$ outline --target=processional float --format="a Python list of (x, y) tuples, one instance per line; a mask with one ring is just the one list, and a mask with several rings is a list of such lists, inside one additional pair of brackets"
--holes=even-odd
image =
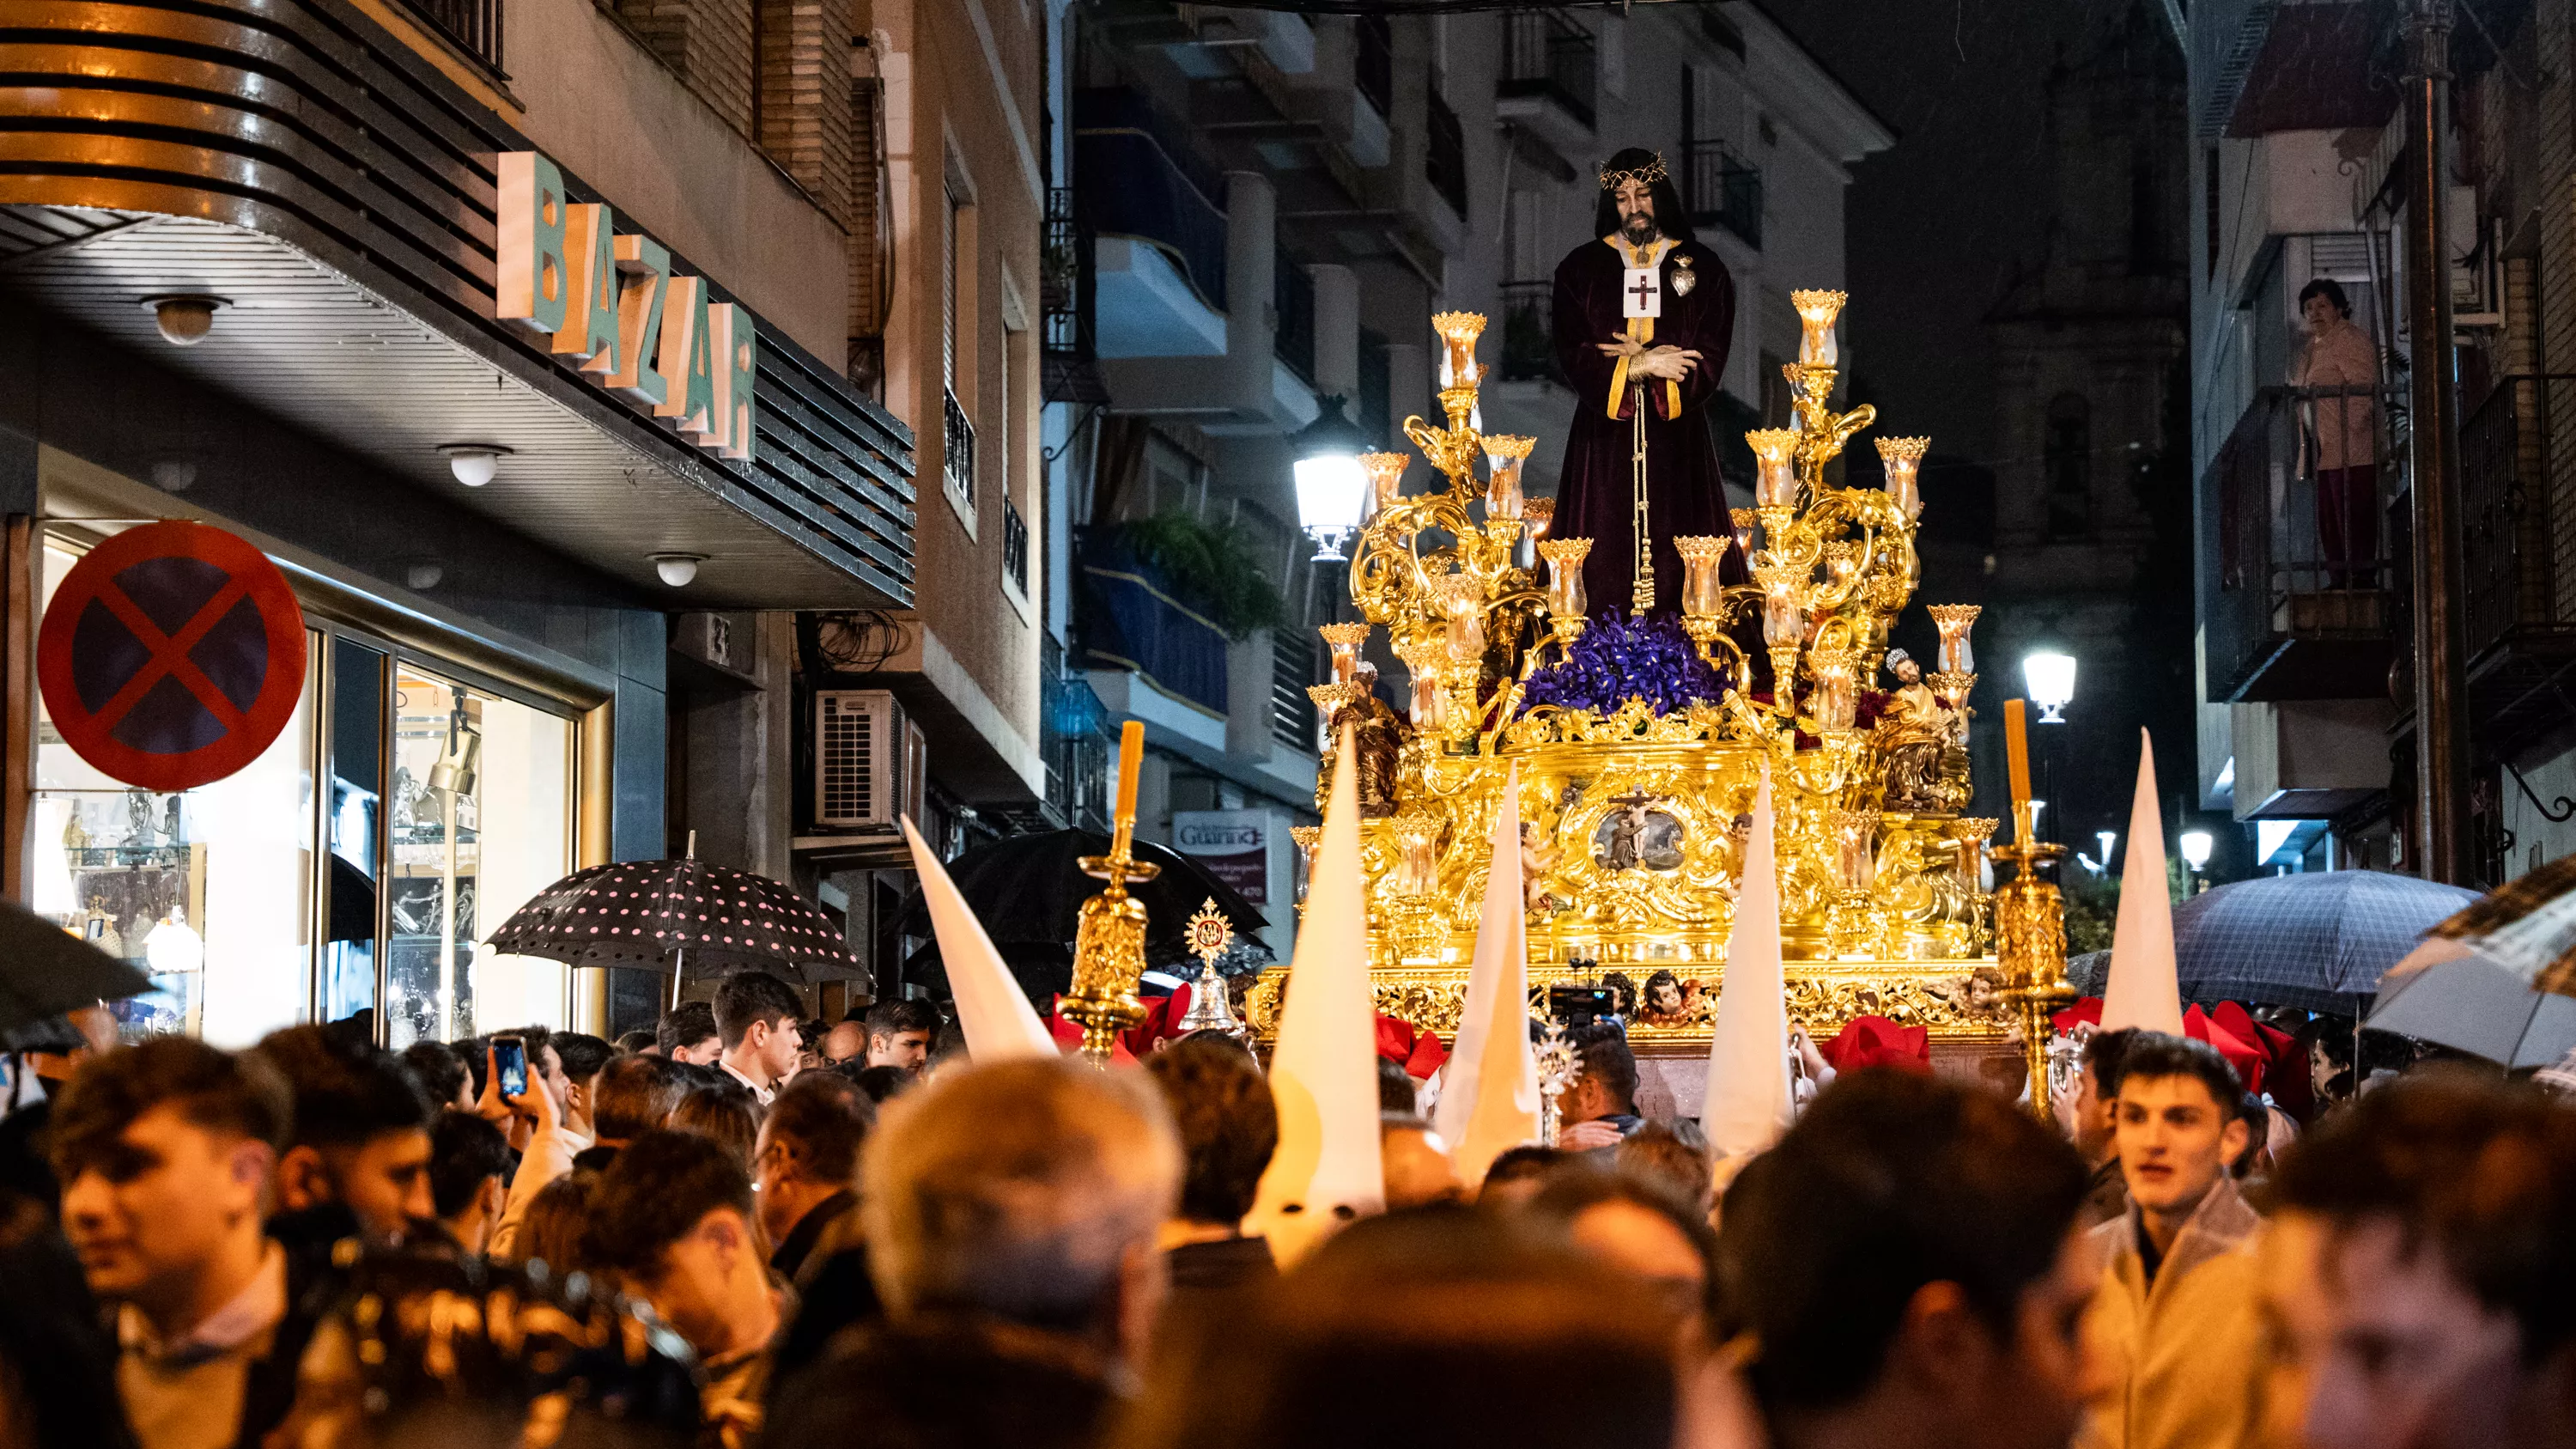
[[(1551, 985), (1623, 971), (1638, 986), (1671, 974), (1630, 1026), (1642, 1054), (1704, 1050), (1722, 976), (1749, 813), (1765, 760), (1775, 781), (1779, 883), (1791, 1018), (1821, 1040), (1854, 1015), (1875, 1014), (1997, 1050), (2016, 1034), (2043, 1083), (2047, 1013), (2065, 1000), (2062, 904), (2035, 868), (2053, 852), (2031, 834), (2025, 769), (2014, 772), (2018, 844), (1988, 851), (1996, 819), (1968, 817), (1972, 605), (1933, 606), (1940, 666), (1929, 675), (1888, 649), (1890, 629), (1917, 589), (1922, 438), (1879, 438), (1884, 488), (1839, 487), (1827, 469), (1875, 410), (1834, 410), (1836, 292), (1794, 292), (1804, 331), (1800, 361), (1783, 367), (1795, 403), (1792, 427), (1751, 431), (1756, 506), (1730, 518), (1753, 582), (1724, 583), (1727, 537), (1681, 537), (1680, 619), (1651, 614), (1656, 583), (1642, 554), (1631, 614), (1591, 619), (1582, 576), (1592, 539), (1543, 536), (1551, 504), (1523, 499), (1520, 475), (1531, 439), (1483, 435), (1476, 426), (1479, 314), (1438, 313), (1446, 427), (1408, 417), (1404, 431), (1441, 480), (1427, 492), (1404, 491), (1405, 453), (1365, 454), (1371, 505), (1348, 571), (1359, 621), (1323, 625), (1334, 676), (1311, 690), (1332, 742), (1350, 725), (1359, 783), (1372, 977), (1378, 1010), (1445, 1035), (1457, 1031), (1505, 781), (1517, 779), (1532, 1002)], [(1358, 679), (1362, 647), (1378, 628), (1410, 670), (1409, 709), (1400, 714)], [(1275, 1029), (1282, 972), (1255, 985), (1245, 1011), (1256, 1034)], [(2020, 866), (2020, 879), (1988, 891), (1988, 856)], [(1736, 641), (1758, 620), (1760, 661)]]

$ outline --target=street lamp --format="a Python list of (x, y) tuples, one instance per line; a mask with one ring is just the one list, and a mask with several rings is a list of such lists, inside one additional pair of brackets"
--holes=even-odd
[(2054, 652), (2040, 652), (2025, 656), (2024, 667), (2027, 695), (2039, 709), (2041, 723), (2065, 723), (2061, 710), (2071, 701), (2074, 691), (2077, 662), (2072, 656)]
[(1291, 438), (1295, 459), (1293, 466), (1301, 528), (1315, 539), (1318, 549), (1311, 562), (1342, 561), (1342, 545), (1361, 522), (1368, 489), (1367, 474), (1356, 455), (1370, 446), (1371, 439), (1343, 415), (1344, 398), (1335, 394), (1320, 399), (1317, 419)]
[(2117, 832), (2109, 830), (2097, 830), (2096, 835), (2100, 856), (2098, 862), (2093, 857), (2079, 854), (2077, 858), (2096, 876), (2106, 875), (2112, 862), (2114, 849), (2117, 839)]
[(2180, 851), (2190, 873), (2196, 877), (2200, 877), (2212, 856), (2213, 838), (2210, 833), (2203, 831), (2187, 831), (2180, 838)]

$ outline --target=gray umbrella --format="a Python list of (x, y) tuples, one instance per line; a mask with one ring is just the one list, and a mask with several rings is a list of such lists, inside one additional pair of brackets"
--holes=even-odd
[(2543, 1066), (2557, 1061), (2576, 1047), (2576, 998), (2535, 989), (2529, 981), (2466, 942), (2435, 936), (2386, 973), (2380, 984), (2378, 1002), (2365, 1025), (2468, 1052), (2513, 1068)]
[(2427, 931), (2480, 898), (2475, 891), (2383, 872), (2348, 870), (2260, 878), (2222, 886), (2194, 897), (2174, 909), (2174, 931), (2181, 991), (2186, 1001), (2211, 1004), (2224, 1000), (2281, 1005), (2341, 1014), (2353, 1013), (2357, 999), (2378, 990), (2381, 975), (2415, 949)]
[(11, 903), (0, 902), (0, 1033), (14, 1033), (70, 1011), (151, 991), (149, 978), (47, 920)]

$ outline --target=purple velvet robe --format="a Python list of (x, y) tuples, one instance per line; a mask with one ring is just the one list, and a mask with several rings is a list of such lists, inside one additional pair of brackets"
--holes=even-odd
[[(1576, 394), (1576, 408), (1559, 477), (1550, 537), (1593, 539), (1584, 570), (1590, 615), (1599, 619), (1631, 611), (1634, 567), (1632, 456), (1634, 416), (1640, 382), (1645, 387), (1649, 517), (1658, 616), (1679, 614), (1684, 574), (1672, 538), (1690, 535), (1731, 536), (1731, 524), (1706, 406), (1716, 397), (1730, 346), (1736, 294), (1730, 274), (1713, 250), (1691, 241), (1670, 248), (1661, 265), (1663, 300), (1648, 347), (1671, 345), (1701, 353), (1699, 364), (1669, 392), (1663, 379), (1643, 379), (1624, 387), (1617, 418), (1608, 413), (1609, 396), (1618, 360), (1595, 347), (1626, 333), (1619, 294), (1625, 263), (1618, 251), (1597, 238), (1571, 251), (1554, 273), (1553, 338), (1561, 368)], [(1729, 585), (1750, 582), (1745, 560), (1731, 542), (1720, 569)], [(1752, 638), (1758, 673), (1762, 672), (1756, 623)], [(1682, 275), (1693, 277), (1686, 292), (1675, 284)]]

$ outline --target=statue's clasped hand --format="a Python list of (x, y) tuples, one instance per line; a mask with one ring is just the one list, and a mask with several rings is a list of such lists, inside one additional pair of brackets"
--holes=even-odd
[(1631, 338), (1614, 337), (1612, 341), (1595, 345), (1607, 355), (1629, 359), (1631, 376), (1679, 381), (1685, 379), (1702, 357), (1701, 352), (1667, 345), (1648, 348)]

